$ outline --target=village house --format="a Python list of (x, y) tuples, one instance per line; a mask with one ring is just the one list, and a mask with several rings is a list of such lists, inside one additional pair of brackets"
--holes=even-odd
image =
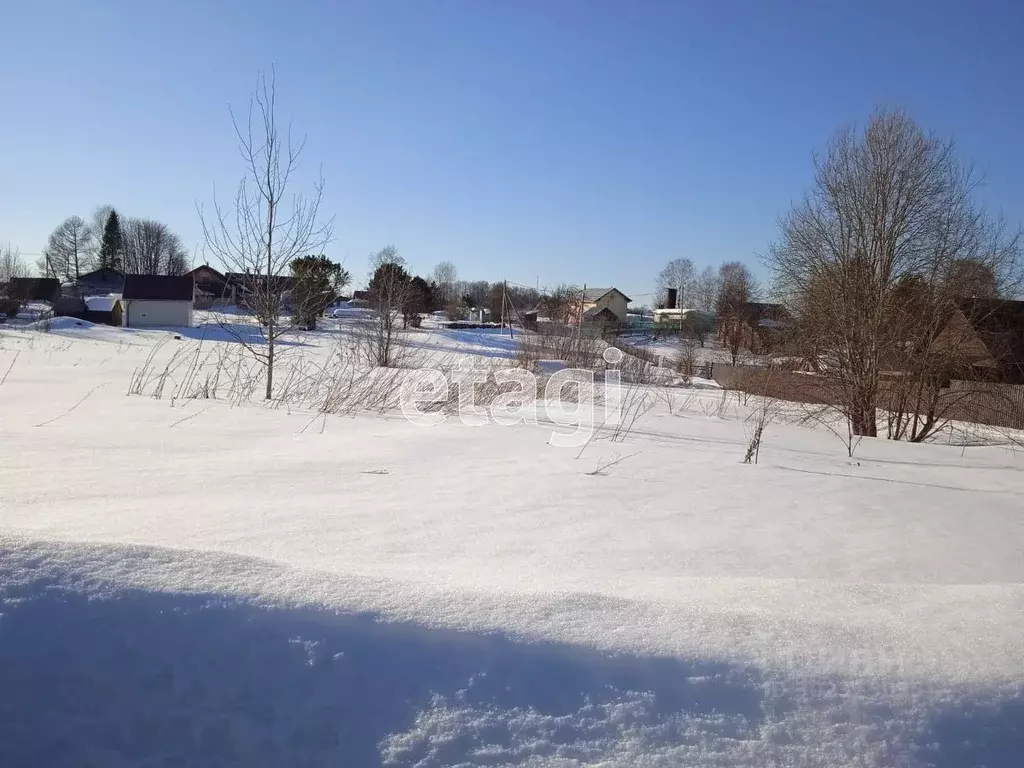
[(224, 303), (234, 303), (233, 298), (232, 288), (229, 284), (227, 276), (208, 265), (204, 264), (194, 269), (188, 274), (193, 280), (195, 291), (195, 307), (205, 309)]
[(122, 323), (123, 327), (162, 327), (169, 326), (192, 327), (194, 284), (191, 276), (128, 275), (125, 279), (125, 283), (120, 305)]
[(266, 275), (234, 272), (229, 272), (224, 275), (226, 282), (224, 297), (237, 307), (248, 308), (253, 302), (249, 300), (251, 295), (266, 295), (267, 290), (273, 295), (280, 295), (284, 304), (289, 304), (290, 294), (294, 286), (292, 277), (287, 275), (273, 275), (268, 279)]
[(582, 299), (583, 320), (587, 321), (606, 323), (623, 323), (627, 321), (627, 307), (631, 299), (616, 288), (598, 288), (585, 290)]
[(945, 336), (963, 352), (964, 361), (978, 378), (1012, 384), (1024, 384), (1024, 301), (977, 298), (961, 300), (957, 309), (949, 319), (939, 338), (940, 343)]

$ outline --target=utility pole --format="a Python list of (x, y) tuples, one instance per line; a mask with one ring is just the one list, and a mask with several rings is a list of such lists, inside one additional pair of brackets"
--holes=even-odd
[(587, 286), (585, 282), (582, 289), (580, 305), (578, 312), (578, 320), (577, 325), (579, 334), (582, 335), (582, 322), (584, 311), (584, 306), (586, 299)]
[(525, 331), (525, 327), (523, 323), (522, 318), (519, 313), (513, 302), (510, 299), (509, 304), (509, 316), (510, 338), (514, 338), (511, 319), (513, 314), (515, 315), (520, 324), (521, 329)]
[(505, 324), (505, 309), (507, 298), (507, 280), (503, 280), (503, 289), (502, 298), (501, 313), (500, 328), (502, 332)]
[(503, 318), (506, 313), (506, 305), (508, 309), (507, 315), (510, 334), (510, 339), (514, 338), (512, 319), (512, 314), (515, 310), (513, 305), (507, 295), (507, 279), (503, 283), (503, 304), (502, 306)]

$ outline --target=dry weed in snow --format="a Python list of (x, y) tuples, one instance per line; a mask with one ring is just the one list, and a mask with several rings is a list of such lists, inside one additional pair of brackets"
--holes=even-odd
[[(0, 765), (211, 765), (566, 766), (595, 765), (871, 767), (1017, 766), (1024, 749), (1024, 516), (1024, 453), (1009, 445), (958, 445), (951, 434), (923, 446), (864, 439), (852, 465), (825, 427), (793, 425), (790, 406), (780, 404), (756, 473), (738, 465), (765, 401), (695, 388), (673, 394), (644, 384), (623, 385), (622, 421), (599, 430), (582, 453), (550, 445), (551, 423), (415, 426), (390, 410), (397, 383), (417, 370), (367, 368), (345, 350), (341, 324), (328, 323), (301, 346), (283, 346), (273, 402), (262, 405), (259, 368), (224, 340), (99, 328), (0, 333), (0, 474)], [(487, 335), (424, 333), (415, 338), (427, 361), (480, 377), (479, 402), (506, 393), (496, 374), (515, 351)], [(601, 400), (604, 390), (576, 386), (564, 394)], [(451, 390), (438, 408), (458, 407)]]

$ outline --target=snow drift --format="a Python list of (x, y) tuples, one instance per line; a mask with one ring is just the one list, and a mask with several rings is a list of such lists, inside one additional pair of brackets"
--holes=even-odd
[[(1018, 766), (1024, 747), (1024, 457), (1004, 447), (911, 446), (865, 440), (853, 461), (832, 434), (781, 424), (768, 426), (757, 467), (740, 464), (746, 442), (745, 408), (714, 391), (664, 391), (620, 442), (599, 436), (580, 453), (550, 446), (551, 425), (418, 427), (391, 417), (322, 418), (309, 430), (310, 414), (210, 400), (126, 396), (126, 383), (168, 333), (96, 329), (77, 335), (0, 333), (0, 628), (0, 766), (134, 765), (629, 766)], [(425, 336), (425, 345), (473, 351), (470, 331)], [(332, 343), (330, 328), (310, 336), (296, 354)], [(489, 337), (479, 344), (484, 357), (502, 352)], [(156, 349), (169, 357), (187, 339)]]

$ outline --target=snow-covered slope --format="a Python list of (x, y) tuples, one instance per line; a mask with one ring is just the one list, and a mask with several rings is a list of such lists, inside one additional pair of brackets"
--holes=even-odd
[[(126, 395), (128, 379), (162, 335), (80, 329), (81, 334), (0, 336), (0, 457), (0, 764), (412, 765), (1017, 766), (1024, 745), (1024, 457), (1006, 448), (864, 442), (853, 460), (832, 434), (781, 424), (768, 426), (758, 466), (741, 465), (746, 441), (745, 409), (711, 392), (672, 394), (639, 420), (624, 442), (596, 439), (580, 453), (548, 444), (552, 426), (419, 427), (392, 416), (333, 417), (311, 424), (307, 413), (211, 400), (178, 401)], [(472, 351), (474, 336), (431, 334), (441, 348)]]

